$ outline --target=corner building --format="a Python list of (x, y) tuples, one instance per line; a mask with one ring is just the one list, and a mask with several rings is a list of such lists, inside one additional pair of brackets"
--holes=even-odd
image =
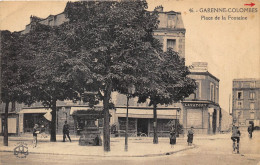
[(249, 126), (250, 123), (254, 123), (254, 126), (260, 126), (260, 79), (248, 78), (246, 79), (234, 79), (233, 81), (232, 94), (233, 95), (232, 100), (232, 111), (233, 123), (243, 128)]

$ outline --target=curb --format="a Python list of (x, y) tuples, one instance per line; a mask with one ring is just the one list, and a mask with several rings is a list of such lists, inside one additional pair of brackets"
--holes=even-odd
[[(196, 148), (198, 147), (196, 145), (192, 145), (194, 146), (186, 148), (180, 150), (169, 152), (162, 153), (158, 154), (154, 154), (138, 155), (91, 155), (75, 154), (70, 154), (54, 153), (49, 153), (33, 152), (29, 152), (29, 154), (38, 154), (55, 155), (67, 155), (80, 156), (97, 157), (150, 157), (161, 156), (170, 155), (180, 152)], [(13, 151), (7, 150), (0, 150), (0, 152), (12, 152), (13, 154)]]

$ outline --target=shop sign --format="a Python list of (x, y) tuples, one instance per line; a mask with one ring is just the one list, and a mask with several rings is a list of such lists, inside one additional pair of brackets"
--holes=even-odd
[(203, 103), (184, 103), (184, 106), (191, 107), (207, 107), (207, 104)]

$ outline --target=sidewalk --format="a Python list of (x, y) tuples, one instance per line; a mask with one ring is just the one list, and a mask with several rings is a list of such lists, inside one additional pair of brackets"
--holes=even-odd
[(62, 136), (57, 135), (57, 142), (49, 142), (49, 138), (38, 138), (38, 144), (36, 148), (33, 148), (32, 143), (32, 137), (28, 137), (24, 136), (20, 137), (9, 137), (9, 146), (3, 146), (3, 136), (0, 137), (0, 152), (13, 152), (13, 149), (17, 146), (18, 142), (25, 142), (27, 145), (30, 154), (50, 154), (67, 155), (90, 156), (118, 157), (145, 157), (156, 156), (167, 155), (195, 148), (195, 146), (187, 146), (186, 142), (183, 138), (177, 139), (177, 144), (172, 147), (169, 143), (169, 138), (159, 138), (159, 144), (153, 144), (153, 137), (145, 137), (141, 138), (137, 137), (130, 137), (128, 143), (128, 152), (124, 151), (124, 142), (125, 142), (123, 137), (117, 138), (111, 138), (110, 142), (111, 152), (103, 152), (103, 146), (79, 146), (78, 141), (79, 137), (72, 136), (72, 142), (62, 142)]

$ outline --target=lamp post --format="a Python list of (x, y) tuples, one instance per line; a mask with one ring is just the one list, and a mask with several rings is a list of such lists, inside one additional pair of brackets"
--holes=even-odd
[(179, 134), (177, 128), (178, 130), (177, 124), (179, 123), (178, 120), (178, 116), (180, 109), (176, 109), (176, 117), (175, 130), (177, 134)]
[(128, 114), (129, 100), (131, 96), (135, 91), (135, 87), (132, 85), (131, 84), (128, 88), (127, 101), (127, 106), (126, 119), (126, 123), (125, 138), (125, 151), (128, 151)]

